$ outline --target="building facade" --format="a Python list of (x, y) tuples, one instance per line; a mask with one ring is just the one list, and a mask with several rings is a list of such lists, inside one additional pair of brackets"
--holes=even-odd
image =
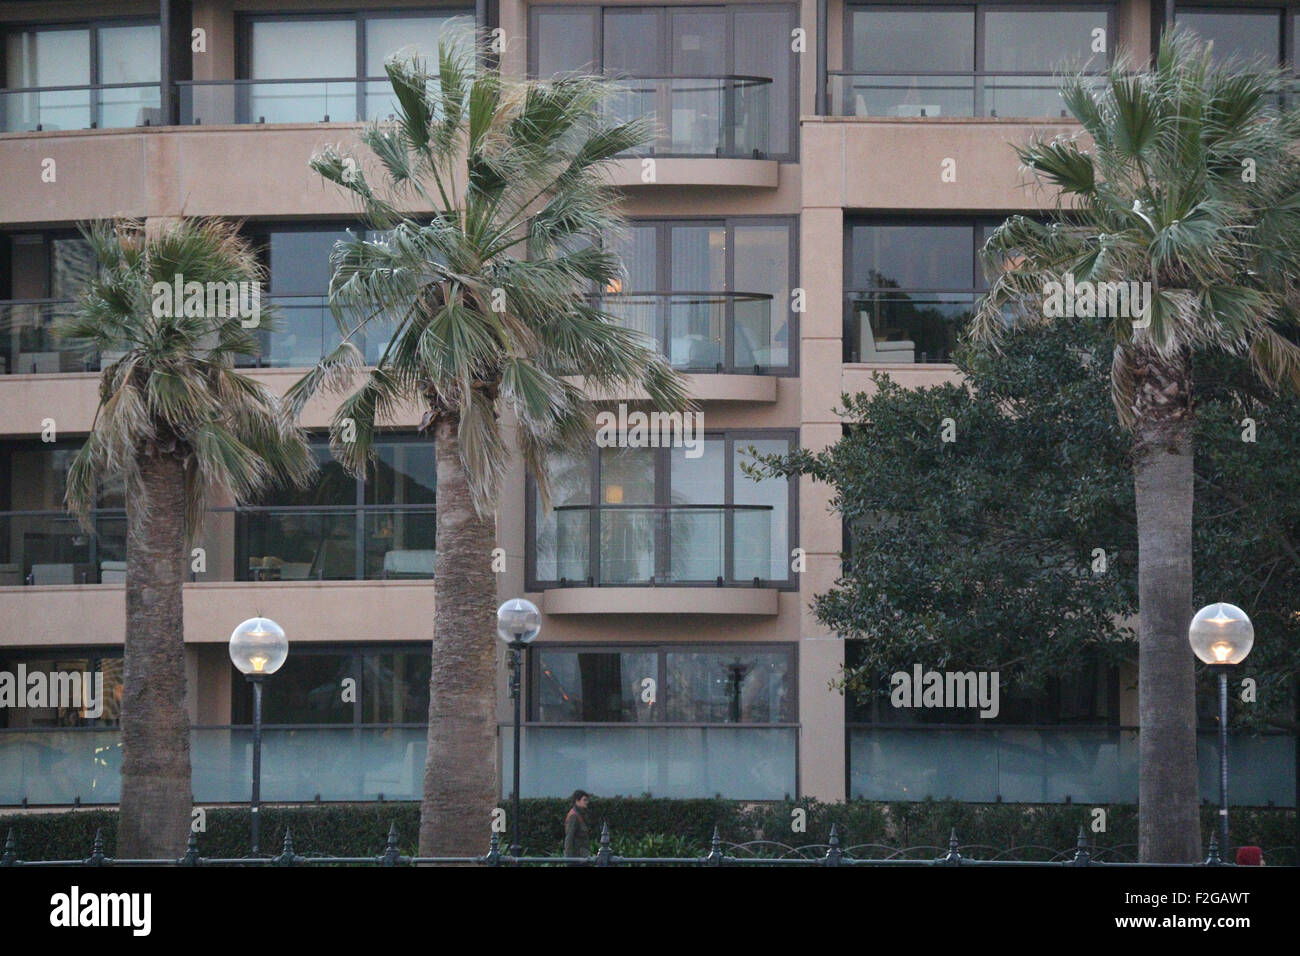
[[(836, 579), (843, 533), (824, 486), (747, 479), (746, 452), (826, 447), (841, 435), (840, 394), (870, 389), (878, 368), (911, 386), (951, 380), (954, 336), (984, 288), (975, 253), (987, 230), (1008, 213), (1046, 210), (1052, 198), (1025, 191), (1011, 146), (1039, 129), (1070, 131), (1053, 75), (1065, 64), (1101, 68), (1121, 51), (1148, 58), (1166, 24), (1184, 20), (1229, 50), (1294, 62), (1295, 6), (1238, 4), (1231, 9), (1169, 2), (860, 3), (826, 0), (643, 3), (499, 0), (472, 5), (386, 0), (160, 0), (156, 2), (0, 2), (0, 671), (86, 671), (103, 676), (103, 706), (0, 709), (0, 805), (114, 803), (117, 791), (116, 689), (121, 683), (125, 520), (121, 490), (105, 487), (92, 536), (61, 510), (67, 463), (93, 421), (102, 357), (53, 340), (49, 324), (76, 294), (87, 264), (78, 221), (127, 214), (155, 228), (184, 215), (239, 218), (265, 258), (284, 329), (265, 335), (253, 376), (282, 392), (338, 338), (326, 305), (330, 245), (356, 222), (349, 203), (307, 168), (314, 149), (354, 140), (360, 121), (388, 113), (384, 56), (474, 26), (497, 31), (502, 69), (522, 77), (589, 69), (624, 79), (617, 111), (654, 114), (660, 130), (651, 149), (620, 161), (613, 175), (627, 197), (626, 284), (604, 291), (610, 310), (646, 333), (685, 375), (705, 418), (694, 448), (603, 448), (555, 466), (555, 508), (543, 510), (521, 465), (513, 464), (498, 513), (499, 597), (529, 596), (545, 614), (525, 675), (524, 796), (591, 792), (770, 799), (781, 797), (1106, 802), (1136, 799), (1135, 682), (1131, 669), (1101, 673), (1004, 706), (998, 719), (902, 723), (896, 711), (852, 703), (830, 687), (853, 648), (817, 625), (808, 603)], [(290, 661), (266, 686), (265, 800), (418, 799), (422, 776), (434, 594), (435, 557), (433, 448), (410, 407), (386, 427), (373, 473), (358, 481), (331, 462), (324, 438), (332, 406), (321, 398), (303, 413), (323, 466), (314, 488), (215, 511), (198, 544), (184, 596), (195, 797), (202, 803), (246, 800), (252, 702), (226, 655), (230, 630), (254, 613), (277, 619), (291, 639)], [(1276, 769), (1234, 780), (1234, 800), (1295, 804), (1292, 738), (1243, 739), (1244, 765)], [(510, 780), (510, 710), (503, 657), (499, 698), (503, 780)], [(1215, 793), (1211, 737), (1202, 758), (1206, 796)]]

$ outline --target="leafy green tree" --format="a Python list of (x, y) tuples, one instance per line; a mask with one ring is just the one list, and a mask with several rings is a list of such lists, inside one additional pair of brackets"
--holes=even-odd
[(1194, 418), (1192, 354), (1200, 348), (1247, 356), (1261, 380), (1271, 386), (1300, 387), (1300, 350), (1284, 333), (1296, 325), (1295, 305), (1300, 271), (1300, 166), (1295, 149), (1300, 116), (1275, 110), (1279, 76), (1247, 69), (1216, 67), (1194, 38), (1173, 31), (1162, 40), (1154, 70), (1139, 73), (1119, 62), (1100, 85), (1083, 75), (1066, 79), (1061, 95), (1082, 128), (1077, 135), (1030, 142), (1017, 153), (1038, 184), (1058, 190), (1061, 204), (1049, 224), (1015, 216), (1000, 227), (985, 246), (987, 265), (1000, 271), (973, 323), (973, 334), (994, 344), (1004, 332), (1009, 308), (1027, 322), (1063, 321), (1050, 306), (1052, 283), (1150, 283), (1150, 300), (1140, 316), (1134, 308), (1107, 308), (1112, 339), (1111, 389), (1118, 418), (1131, 432), (1139, 550), (1140, 856), (1147, 862), (1188, 862), (1200, 856), (1192, 660), (1185, 635), (1192, 610), (1192, 546)]
[[(428, 746), (420, 834), (420, 853), (469, 854), (482, 852), (486, 823), (499, 798), (496, 756), (496, 582), (490, 566), (498, 492), (514, 444), (549, 502), (546, 460), (554, 449), (590, 447), (593, 409), (589, 395), (642, 391), (657, 408), (678, 409), (688, 404), (682, 381), (639, 335), (600, 309), (589, 293), (618, 279), (622, 264), (608, 242), (623, 225), (607, 168), (614, 157), (648, 140), (647, 123), (608, 120), (608, 86), (598, 78), (571, 75), (550, 83), (510, 80), (494, 69), (474, 69), (474, 50), (444, 43), (434, 72), (417, 59), (394, 58), (385, 65), (398, 105), (397, 121), (368, 126), (360, 138), (379, 164), (326, 148), (312, 159), (313, 169), (354, 196), (368, 225), (380, 235), (343, 242), (335, 251), (331, 298), (337, 305), (343, 342), (291, 391), (297, 406), (322, 388), (347, 392), (333, 418), (331, 443), (337, 457), (354, 470), (366, 468), (376, 426), (406, 399), (425, 408), (421, 429), (433, 430), (437, 463), (436, 535), (438, 548)], [(392, 338), (371, 370), (352, 339), (363, 331)], [(410, 210), (431, 209), (431, 219), (418, 219)]]
[(315, 469), (308, 445), (273, 392), (235, 369), (239, 359), (259, 354), (258, 342), (235, 308), (190, 307), (155, 296), (155, 284), (173, 288), (178, 276), (186, 283), (260, 283), (263, 277), (255, 255), (232, 223), (185, 219), (148, 234), (139, 221), (96, 221), (83, 229), (99, 267), (59, 334), (116, 357), (101, 374), (98, 408), (88, 438), (75, 457), (67, 477), (66, 505), (93, 534), (92, 511), (103, 483), (120, 480), (125, 486), (127, 515), (124, 689), (121, 711), (122, 762), (118, 856), (126, 858), (180, 857), (189, 836), (192, 787), (184, 646), (182, 589), (192, 541), (213, 504), (248, 501), (269, 485), (305, 483)]

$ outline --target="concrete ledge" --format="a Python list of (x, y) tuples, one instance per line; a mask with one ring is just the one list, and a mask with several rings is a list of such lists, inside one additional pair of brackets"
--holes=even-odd
[(542, 610), (549, 615), (583, 614), (678, 615), (745, 615), (776, 616), (779, 611), (779, 590), (762, 588), (669, 587), (576, 587), (548, 589), (543, 593)]
[[(779, 161), (772, 159), (632, 157), (616, 161), (610, 168), (612, 183), (622, 188), (639, 188), (652, 189), (658, 186), (674, 187), (691, 186), (777, 189), (779, 182)], [(643, 160), (647, 158), (654, 158), (654, 182), (646, 182), (643, 178)]]
[[(779, 376), (769, 375), (706, 374), (684, 374), (690, 397), (698, 403), (732, 402), (755, 403), (776, 403)], [(647, 399), (646, 391), (639, 389), (629, 389), (622, 393), (609, 393), (590, 389), (594, 401), (643, 401)], [(787, 379), (794, 382), (798, 379)]]

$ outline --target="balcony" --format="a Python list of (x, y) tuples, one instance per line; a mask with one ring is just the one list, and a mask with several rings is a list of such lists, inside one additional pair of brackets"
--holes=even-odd
[(750, 76), (710, 76), (647, 75), (622, 77), (614, 80), (617, 90), (608, 106), (611, 118), (621, 122), (645, 116), (654, 121), (657, 132), (653, 143), (644, 150), (644, 155), (673, 157), (766, 158), (770, 151), (769, 128), (771, 78)]
[(974, 292), (888, 291), (857, 291), (847, 293), (844, 338), (844, 362), (851, 363), (903, 365), (949, 363), (960, 333), (970, 320), (981, 294)]
[(348, 123), (393, 117), (397, 111), (390, 81), (385, 77), (336, 77), (268, 80), (245, 79), (177, 82), (182, 125), (227, 125), (281, 123)]
[(53, 330), (56, 323), (71, 312), (73, 304), (70, 300), (46, 299), (0, 301), (0, 374), (40, 374), (99, 371), (101, 357), (85, 343), (58, 340)]
[(776, 509), (770, 505), (667, 505), (607, 504), (603, 505), (556, 505), (537, 543), (536, 564), (553, 572), (558, 587), (641, 587), (658, 586), (767, 587), (786, 583), (771, 577), (773, 528)]
[[(191, 582), (265, 582), (433, 579), (436, 561), (435, 539), (436, 515), (433, 505), (353, 506), (276, 508), (254, 507), (213, 509), (195, 546), (203, 549), (203, 571), (191, 570)], [(123, 510), (104, 510), (93, 515), (95, 534), (89, 534), (64, 511), (13, 511), (0, 514), (0, 587), (126, 583), (126, 516)]]
[(163, 125), (160, 83), (116, 83), (111, 84), (0, 89), (0, 133), (142, 127)]
[[(1138, 744), (1136, 728), (1004, 727), (981, 729), (915, 725), (907, 727), (848, 726), (850, 797), (901, 802), (949, 798), (966, 802), (1057, 803), (1070, 801), (1086, 805), (1137, 802)], [(1235, 805), (1295, 805), (1294, 739), (1289, 735), (1230, 734), (1231, 773), (1230, 792)], [(1218, 802), (1218, 735), (1205, 732), (1197, 737), (1201, 797), (1211, 803)]]
[(600, 295), (601, 307), (621, 321), (624, 326), (639, 333), (679, 371), (762, 375), (788, 366), (784, 347), (778, 351), (772, 347), (772, 324), (773, 296), (769, 294), (729, 292), (629, 292)]

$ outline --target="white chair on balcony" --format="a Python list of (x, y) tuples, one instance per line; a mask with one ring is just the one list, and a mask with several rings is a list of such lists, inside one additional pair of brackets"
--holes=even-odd
[(125, 584), (127, 565), (125, 561), (110, 561), (106, 560), (100, 562), (100, 581), (104, 584)]
[(312, 567), (312, 562), (288, 562), (281, 565), (279, 569), (280, 575), (280, 580), (284, 581), (289, 580), (309, 580)]
[(876, 341), (870, 323), (866, 316), (859, 316), (860, 334), (859, 363), (915, 364), (915, 342), (908, 340)]
[(71, 585), (75, 583), (74, 570), (74, 564), (53, 563), (33, 564), (31, 574), (32, 584), (36, 586)]

